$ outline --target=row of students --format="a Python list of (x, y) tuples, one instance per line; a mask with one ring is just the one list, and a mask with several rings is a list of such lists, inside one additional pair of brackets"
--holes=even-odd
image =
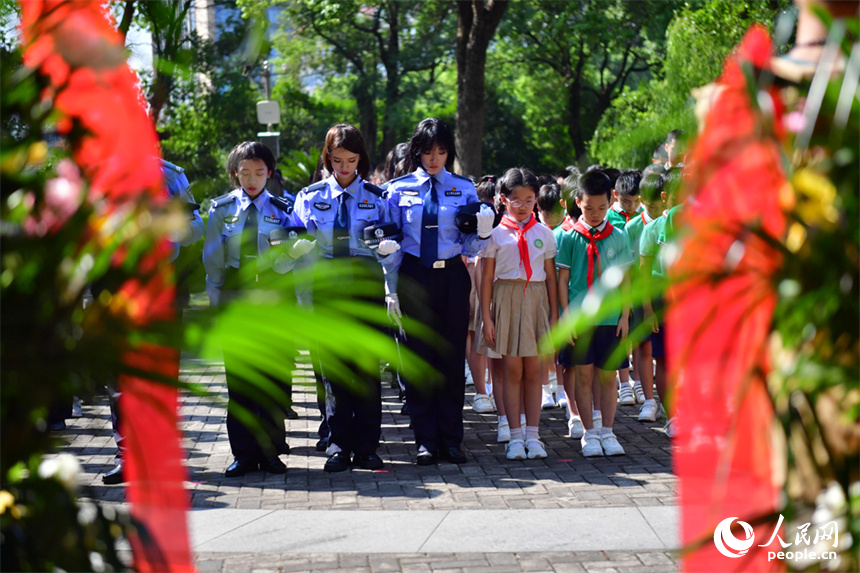
[[(543, 364), (536, 343), (568, 306), (579, 306), (596, 278), (613, 266), (626, 266), (628, 251), (605, 218), (611, 204), (611, 184), (605, 172), (587, 174), (577, 183), (576, 204), (584, 213), (577, 222), (565, 217), (558, 236), (536, 220), (533, 210), (540, 194), (539, 180), (526, 169), (511, 169), (499, 184), (506, 213), (498, 228), (495, 213), (486, 206), (473, 209), (473, 228), (465, 229), (457, 214), (480, 200), (472, 182), (447, 170), (455, 155), (453, 136), (443, 121), (431, 117), (418, 124), (398, 166), (409, 173), (389, 182), (384, 190), (366, 181), (370, 165), (360, 132), (347, 124), (335, 125), (327, 135), (321, 161), (330, 176), (302, 190), (295, 199), (271, 195), (264, 186), (274, 170), (274, 158), (261, 143), (244, 143), (231, 154), (228, 169), (238, 188), (212, 202), (204, 254), (209, 296), (214, 305), (226, 303), (244, 288), (261, 288), (268, 274), (290, 272), (300, 258), (314, 252), (323, 259), (344, 259), (373, 271), (380, 280), (378, 303), (384, 305), (395, 324), (405, 314), (429, 327), (451, 346), (441, 348), (410, 336), (406, 342), (410, 349), (437, 369), (436, 377), (425, 385), (405, 384), (419, 465), (430, 465), (439, 458), (464, 463), (462, 410), (465, 388), (462, 366), (465, 359), (471, 280), (462, 257), (482, 254), (481, 309), (483, 325), (478, 335), (503, 358), (501, 415), (506, 405), (514, 413), (525, 412), (525, 429), (517, 415), (510, 425), (509, 458), (546, 457), (536, 429), (541, 405), (539, 377)], [(377, 454), (381, 419), (379, 378), (362, 375), (356, 366), (347, 380), (326, 379), (336, 407), (328, 415), (327, 471), (342, 471), (353, 465), (375, 470), (384, 464)], [(559, 363), (576, 374), (576, 385), (564, 377), (573, 410), (582, 412), (584, 450), (594, 449), (595, 438), (606, 453), (621, 453), (612, 432), (614, 398), (608, 374), (599, 376), (607, 399), (597, 399), (606, 415), (601, 433), (594, 437), (590, 391), (594, 368), (605, 373), (623, 366), (608, 363), (613, 345), (626, 334), (626, 313), (616, 328), (601, 323), (588, 344), (571, 339), (571, 345), (560, 354)], [(234, 477), (257, 469), (277, 473), (286, 471), (277, 456), (288, 451), (279, 414), (256, 403), (233, 368), (229, 348), (224, 351), (230, 400), (254, 412), (267, 428), (268, 442), (262, 445), (228, 413), (228, 431), (235, 460), (225, 472)], [(278, 228), (306, 230), (310, 239), (298, 239), (276, 258), (266, 249)], [(371, 250), (363, 240), (364, 229), (389, 224), (402, 232), (402, 240), (383, 239)], [(253, 280), (241, 279), (240, 267), (254, 264)], [(556, 282), (556, 249), (560, 278)]]

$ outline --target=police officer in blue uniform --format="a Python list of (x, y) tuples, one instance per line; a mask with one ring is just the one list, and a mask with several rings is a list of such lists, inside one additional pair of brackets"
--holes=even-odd
[(477, 213), (477, 233), (463, 234), (454, 221), (459, 207), (479, 201), (472, 180), (447, 171), (446, 165), (452, 165), (455, 155), (454, 138), (446, 124), (438, 118), (428, 118), (418, 124), (409, 143), (407, 158), (413, 169), (410, 173), (391, 181), (388, 187), (388, 201), (393, 221), (403, 229), (402, 250), (392, 255), (394, 271), (386, 283), (389, 316), (400, 327), (400, 317), (404, 314), (431, 328), (447, 344), (429, 343), (416, 336), (407, 337), (407, 346), (438, 371), (438, 375), (423, 384), (406, 382), (406, 399), (418, 450), (417, 465), (432, 465), (440, 458), (455, 463), (465, 463), (466, 458), (461, 448), (464, 433), (462, 415), (465, 392), (464, 366), (469, 313), (470, 278), (461, 256), (476, 256), (489, 239), (495, 214), (485, 205)]
[[(283, 274), (292, 270), (297, 259), (306, 251), (294, 244), (278, 253), (268, 247), (270, 240), (280, 229), (301, 227), (301, 223), (295, 214), (293, 202), (284, 197), (274, 196), (265, 189), (266, 182), (276, 165), (272, 152), (259, 142), (245, 142), (234, 148), (228, 159), (228, 171), (233, 182), (238, 188), (228, 194), (212, 200), (204, 242), (203, 261), (206, 272), (206, 289), (212, 305), (225, 305), (244, 291), (261, 288), (270, 288), (274, 277), (272, 273)], [(271, 410), (272, 397), (264, 395), (236, 372), (235, 363), (243, 359), (232, 348), (224, 347), (223, 352), (229, 399), (227, 419), (228, 435), (234, 460), (224, 473), (228, 477), (236, 477), (259, 469), (268, 473), (283, 474), (287, 469), (277, 455), (290, 453), (285, 438), (284, 416), (288, 404), (279, 404), (276, 413)], [(234, 413), (237, 405), (244, 408), (259, 420), (265, 431), (267, 439), (259, 441)], [(283, 392), (288, 392), (289, 382), (262, 373)], [(293, 359), (295, 352), (284, 351), (285, 360)], [(280, 293), (284, 296), (295, 296), (295, 291)]]
[[(328, 131), (322, 153), (322, 163), (331, 176), (302, 190), (297, 196), (296, 213), (315, 240), (317, 252), (323, 261), (337, 259), (371, 270), (379, 279), (378, 293), (361, 298), (384, 305), (383, 266), (389, 265), (389, 256), (400, 248), (395, 240), (382, 240), (376, 249), (370, 249), (363, 239), (366, 228), (390, 222), (387, 202), (382, 190), (364, 180), (369, 171), (370, 163), (363, 139), (357, 128), (347, 124), (337, 124)], [(327, 416), (330, 432), (327, 453), (330, 457), (323, 468), (329, 472), (345, 471), (351, 464), (366, 469), (380, 469), (384, 463), (376, 453), (381, 433), (381, 376), (362, 374), (358, 366), (352, 367), (351, 380), (333, 379), (322, 364), (323, 373), (334, 397), (334, 408), (328, 408)], [(348, 289), (349, 273), (341, 279)]]
[[(182, 310), (187, 305), (189, 296), (187, 279), (191, 269), (182, 261), (177, 261), (182, 247), (187, 247), (201, 239), (205, 231), (205, 226), (199, 212), (199, 208), (190, 190), (190, 184), (183, 168), (161, 159), (162, 172), (165, 183), (165, 191), (168, 197), (181, 203), (188, 217), (188, 225), (170, 232), (171, 248), (170, 262), (175, 264), (176, 282), (176, 301), (177, 317), (181, 320)], [(110, 401), (111, 420), (117, 449), (117, 454), (114, 468), (102, 476), (103, 483), (112, 485), (124, 482), (123, 465), (122, 461), (125, 450), (122, 436), (119, 431), (119, 422), (120, 412), (117, 404), (120, 394), (114, 380), (107, 384)]]

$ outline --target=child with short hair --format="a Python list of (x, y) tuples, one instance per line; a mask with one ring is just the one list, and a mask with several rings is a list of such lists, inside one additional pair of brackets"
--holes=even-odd
[[(608, 216), (608, 220), (615, 227), (626, 231), (626, 227), (644, 208), (640, 205), (639, 194), (639, 183), (641, 179), (641, 172), (637, 170), (627, 170), (620, 173), (613, 188), (613, 197), (615, 201), (611, 207)], [(629, 369), (620, 369), (618, 373), (618, 403), (622, 405), (631, 405), (636, 403), (637, 399), (629, 383)], [(634, 378), (639, 379), (640, 375), (638, 371), (637, 349), (633, 349), (634, 357)]]
[[(642, 178), (639, 185), (641, 201), (645, 209), (624, 228), (633, 258), (634, 273), (641, 277), (640, 239), (644, 230), (661, 217), (663, 209), (663, 201), (661, 197), (663, 186), (663, 177), (653, 170)], [(653, 361), (651, 339), (650, 335), (644, 338), (634, 353), (634, 364), (640, 380), (634, 384), (634, 392), (638, 401), (642, 403), (638, 417), (639, 421), (656, 421), (658, 410), (653, 392)], [(644, 310), (642, 306), (636, 306), (632, 309), (631, 332), (635, 331), (644, 321)], [(641, 278), (641, 285), (649, 281), (645, 278)]]
[[(554, 179), (541, 185), (538, 196), (537, 210), (540, 222), (553, 231), (561, 226), (566, 216), (565, 205), (560, 186)], [(542, 385), (542, 408), (546, 409), (558, 406), (566, 408), (567, 401), (563, 383), (563, 370), (554, 359), (547, 362), (546, 368), (541, 367)]]
[(637, 170), (628, 170), (621, 173), (616, 180), (613, 190), (613, 196), (614, 202), (611, 207), (608, 216), (609, 221), (615, 227), (623, 230), (630, 221), (632, 219), (643, 210), (639, 198), (639, 183), (641, 179), (641, 172)]
[[(504, 408), (513, 415), (509, 420), (511, 438), (506, 448), (506, 458), (514, 460), (546, 458), (547, 454), (538, 433), (541, 405), (539, 369), (542, 362), (537, 343), (558, 319), (558, 308), (555, 271), (556, 245), (551, 231), (538, 223), (533, 211), (539, 191), (539, 181), (528, 169), (511, 168), (498, 183), (507, 210), (500, 225), (494, 229), (482, 254), (481, 304), (483, 320), (483, 333), (487, 344), (501, 354), (504, 366)], [(524, 408), (526, 419), (525, 433), (517, 414)]]
[[(596, 322), (588, 340), (578, 340), (576, 333), (571, 337), (570, 345), (563, 350), (559, 360), (564, 366), (576, 368), (575, 397), (585, 431), (581, 441), (583, 456), (622, 455), (624, 451), (613, 431), (614, 419), (617, 402), (615, 387), (615, 371), (629, 366), (624, 352), (616, 352), (619, 345), (623, 344), (628, 332), (629, 309), (625, 306), (622, 311), (603, 314)], [(614, 228), (606, 218), (611, 202), (612, 185), (609, 177), (601, 171), (587, 173), (580, 178), (575, 200), (583, 212), (573, 229), (564, 234), (559, 249), (557, 264), (559, 271), (559, 298), (564, 312), (581, 307), (585, 298), (598, 284), (602, 276), (615, 269), (623, 271), (633, 262), (623, 231)], [(592, 415), (592, 383), (596, 370), (601, 384), (602, 427), (596, 429)], [(620, 280), (623, 290), (629, 287), (628, 279), (624, 276)]]
[[(682, 207), (682, 204), (675, 205), (675, 200), (681, 181), (680, 169), (676, 167), (668, 170), (662, 177), (663, 183), (660, 196), (664, 213), (651, 224), (645, 227), (640, 238), (641, 268), (641, 275), (645, 283), (644, 291), (649, 294), (655, 290), (662, 292), (661, 286), (665, 287), (667, 276), (660, 254), (661, 248), (674, 233), (674, 217)], [(665, 370), (666, 360), (664, 341), (663, 314), (664, 303), (662, 294), (646, 298), (643, 302), (643, 319), (652, 324), (651, 341), (652, 354), (656, 363), (655, 374), (655, 383), (660, 400), (667, 401), (670, 390)], [(665, 429), (671, 438), (674, 433), (674, 419), (670, 417)]]

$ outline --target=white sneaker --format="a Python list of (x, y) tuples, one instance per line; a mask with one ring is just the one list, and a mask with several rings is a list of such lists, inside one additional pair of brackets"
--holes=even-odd
[(542, 403), (541, 405), (542, 409), (548, 409), (556, 407), (556, 403), (550, 388), (549, 384), (542, 386)]
[(668, 421), (665, 427), (666, 435), (671, 439), (676, 438), (677, 434), (677, 424), (676, 419), (673, 415)]
[(566, 409), (568, 405), (568, 402), (566, 394), (562, 386), (559, 386), (556, 392), (556, 396), (557, 402), (558, 407)]
[(601, 434), (599, 439), (604, 453), (607, 456), (624, 455), (625, 451), (618, 441), (614, 433), (608, 433), (606, 434)]
[(645, 394), (640, 381), (635, 381), (633, 388), (634, 393), (637, 403), (643, 404), (646, 400)]
[(593, 427), (594, 429), (598, 429), (602, 428), (602, 415), (600, 411), (593, 411)]
[(520, 420), (521, 424), (520, 424), (522, 428), (525, 428), (527, 424), (526, 421), (526, 417), (524, 413), (520, 415)]
[(548, 378), (548, 382), (551, 388), (557, 387), (558, 382), (557, 378), (557, 374), (555, 368), (553, 368), (549, 371)]
[(497, 442), (500, 443), (508, 442), (511, 440), (511, 436), (509, 424), (506, 422), (502, 423), (500, 422), (498, 426), (497, 435)]
[(655, 422), (657, 418), (658, 412), (657, 404), (654, 400), (650, 400), (645, 402), (642, 406), (639, 414), (637, 419), (641, 422)]
[(523, 439), (514, 439), (509, 442), (506, 447), (506, 458), (510, 460), (524, 460), (527, 456)]
[(603, 456), (604, 454), (599, 435), (596, 433), (585, 433), (581, 439), (581, 452), (584, 457), (594, 457)]
[(618, 395), (618, 405), (631, 405), (636, 404), (636, 400), (633, 391), (628, 383), (624, 382), (619, 382)]
[(528, 459), (542, 459), (547, 457), (547, 453), (542, 443), (539, 439), (531, 439), (524, 443), (528, 453), (527, 455)]
[(477, 413), (490, 413), (494, 412), (493, 404), (489, 397), (485, 394), (477, 393), (474, 398), (472, 404), (473, 410)]
[(577, 439), (582, 437), (585, 431), (579, 416), (572, 416), (568, 421), (569, 437)]
[(83, 416), (82, 407), (82, 400), (78, 397), (74, 395), (72, 406), (72, 417), (79, 418)]

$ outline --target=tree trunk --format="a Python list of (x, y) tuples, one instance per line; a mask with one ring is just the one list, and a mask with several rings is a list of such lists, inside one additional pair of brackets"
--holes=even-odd
[(383, 158), (398, 143), (397, 136), (396, 122), (393, 117), (397, 110), (401, 96), (400, 89), (401, 78), (398, 64), (400, 59), (399, 50), (399, 3), (395, 1), (389, 4), (388, 8), (389, 14), (388, 19), (389, 29), (386, 49), (381, 51), (383, 62), (386, 72), (386, 93), (385, 98), (386, 108), (383, 115), (382, 138), (382, 143), (377, 156)]
[(354, 86), (352, 91), (355, 98), (358, 109), (359, 119), (359, 128), (364, 139), (366, 148), (370, 157), (371, 164), (375, 161), (375, 156), (377, 137), (377, 130), (378, 126), (375, 106), (373, 80), (366, 75), (359, 75), (359, 80)]
[(458, 76), (457, 81), (458, 88), (455, 136), (458, 158), (454, 168), (461, 174), (478, 178), (482, 175), (482, 140), (484, 124), (484, 98), (486, 51), (498, 25), (508, 5), (507, 0), (469, 0), (457, 2), (458, 19), (456, 55)]

